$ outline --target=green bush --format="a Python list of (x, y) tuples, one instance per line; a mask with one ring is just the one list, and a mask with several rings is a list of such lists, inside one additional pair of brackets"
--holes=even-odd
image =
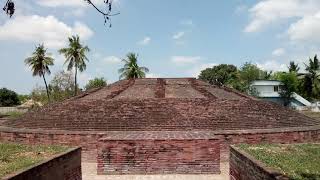
[(1, 90), (0, 88), (0, 106), (13, 106), (20, 105), (20, 101), (18, 97), (18, 94), (17, 93), (6, 88), (2, 88)]

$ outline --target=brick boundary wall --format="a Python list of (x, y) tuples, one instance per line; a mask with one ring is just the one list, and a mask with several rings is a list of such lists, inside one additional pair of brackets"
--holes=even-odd
[(103, 175), (130, 174), (208, 174), (220, 174), (220, 142), (216, 139), (207, 139), (203, 140), (199, 139), (174, 140), (110, 140), (100, 140), (98, 147), (98, 156), (97, 160), (98, 164), (98, 174)]
[(97, 146), (99, 139), (124, 140), (173, 139), (220, 139), (223, 147), (220, 152), (229, 152), (229, 144), (248, 143), (248, 144), (267, 143), (291, 143), (314, 142), (320, 142), (320, 126), (316, 126), (293, 128), (264, 129), (250, 130), (235, 130), (213, 131), (111, 131), (107, 132), (97, 131), (76, 131), (54, 130), (28, 129), (19, 129), (0, 126), (0, 141), (5, 142), (13, 142), (29, 144), (41, 144), (48, 145), (53, 144), (73, 146), (82, 146), (82, 159), (86, 162), (96, 162), (97, 154)]
[(41, 162), (27, 169), (13, 173), (3, 178), (3, 180), (60, 180), (82, 180), (81, 165), (81, 148), (74, 148), (68, 151), (57, 155), (43, 162)]
[(230, 150), (230, 180), (255, 180), (259, 179), (264, 180), (289, 180), (289, 177), (286, 176), (277, 170), (274, 169), (266, 166), (265, 164), (260, 161), (257, 160), (253, 157), (247, 153), (231, 145)]

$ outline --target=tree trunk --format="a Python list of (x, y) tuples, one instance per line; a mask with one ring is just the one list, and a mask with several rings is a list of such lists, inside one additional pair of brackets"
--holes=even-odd
[(77, 93), (77, 64), (75, 67), (75, 88), (74, 86), (75, 89), (74, 94), (76, 97)]
[(42, 74), (44, 81), (47, 93), (48, 101), (50, 104), (50, 97), (48, 87), (44, 74)]

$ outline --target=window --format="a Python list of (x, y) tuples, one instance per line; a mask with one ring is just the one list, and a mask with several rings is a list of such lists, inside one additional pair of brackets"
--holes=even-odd
[(278, 92), (279, 90), (279, 86), (274, 86), (274, 92)]

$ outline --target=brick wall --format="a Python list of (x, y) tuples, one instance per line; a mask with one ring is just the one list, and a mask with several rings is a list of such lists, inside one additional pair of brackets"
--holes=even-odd
[(200, 174), (211, 174), (220, 173), (220, 141), (215, 139), (203, 140), (197, 139), (199, 140), (103, 140), (99, 142), (98, 149), (98, 174), (152, 174), (165, 173)]
[(161, 131), (155, 132), (149, 131), (141, 132), (111, 132), (113, 131), (105, 132), (98, 131), (96, 132), (52, 130), (41, 130), (19, 129), (3, 127), (0, 126), (0, 141), (5, 142), (13, 142), (29, 144), (41, 144), (48, 145), (52, 144), (74, 146), (82, 146), (82, 152), (84, 162), (96, 162), (98, 140), (106, 138), (113, 140), (137, 140), (146, 139), (144, 140), (153, 139), (178, 139), (182, 140), (187, 139), (211, 139), (213, 138), (221, 140), (221, 142), (225, 147), (222, 151), (228, 152), (228, 145), (233, 144), (244, 143), (253, 144), (270, 142), (268, 143), (291, 143), (314, 142), (320, 142), (320, 126), (312, 127), (265, 130), (254, 130), (214, 131)]
[(289, 178), (282, 174), (278, 171), (274, 169), (266, 167), (265, 165), (248, 154), (234, 147), (230, 147), (230, 179), (233, 180), (254, 180), (258, 179), (269, 180), (288, 180)]
[(82, 180), (81, 169), (81, 148), (76, 148), (62, 154), (56, 156), (44, 162), (38, 164), (25, 170), (10, 175), (3, 178), (3, 180), (59, 180)]

